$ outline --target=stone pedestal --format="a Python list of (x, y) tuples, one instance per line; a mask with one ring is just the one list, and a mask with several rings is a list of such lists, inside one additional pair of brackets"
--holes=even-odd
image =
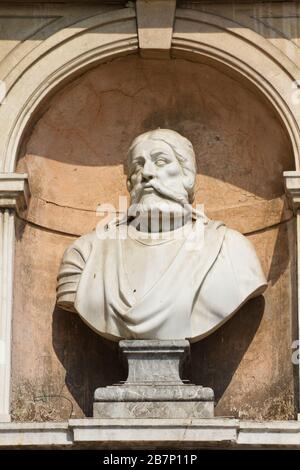
[(214, 394), (212, 389), (183, 382), (180, 377), (183, 364), (189, 354), (190, 349), (189, 342), (184, 340), (170, 340), (166, 341), (154, 340), (126, 340), (119, 343), (120, 350), (123, 357), (128, 363), (128, 377), (125, 383), (96, 389), (94, 396), (94, 406), (93, 417), (98, 418), (209, 418), (214, 416)]

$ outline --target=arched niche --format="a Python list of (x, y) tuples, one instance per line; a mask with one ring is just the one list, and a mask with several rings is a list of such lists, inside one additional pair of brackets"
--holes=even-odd
[[(292, 214), (286, 204), (281, 172), (293, 166), (293, 150), (287, 132), (273, 107), (253, 85), (241, 82), (223, 66), (181, 58), (165, 59), (142, 59), (136, 53), (98, 65), (69, 83), (44, 104), (22, 144), (16, 171), (27, 172), (31, 190), (31, 198), (26, 221), (18, 219), (15, 270), (15, 294), (13, 318), (12, 409), (14, 418), (29, 418), (31, 413), (52, 415), (56, 419), (69, 417), (72, 409), (75, 416), (90, 415), (94, 388), (122, 379), (122, 370), (118, 362), (116, 347), (91, 332), (76, 315), (55, 308), (56, 276), (63, 251), (74, 238), (91, 230), (97, 222), (96, 210), (98, 203), (110, 203), (119, 211), (119, 196), (127, 196), (123, 167), (130, 142), (139, 133), (157, 127), (167, 127), (179, 131), (193, 142), (198, 164), (196, 203), (204, 203), (209, 217), (220, 219), (249, 236), (255, 245), (269, 281), (269, 288), (264, 298), (252, 301), (221, 329), (192, 348), (192, 375), (195, 382), (214, 387), (218, 403), (215, 411), (220, 415), (237, 415), (237, 408), (246, 418), (293, 417), (293, 371), (288, 354), (292, 335), (293, 307), (288, 297), (292, 285), (290, 259), (292, 228)], [(283, 403), (281, 410), (270, 410), (270, 397)], [(42, 404), (31, 396), (41, 396), (47, 389), (47, 397)], [(274, 366), (279, 363), (280, 374), (274, 373)], [(259, 407), (253, 396), (261, 396)], [(287, 296), (279, 299), (278, 289)], [(278, 380), (283, 380), (279, 392)]]
[[(217, 414), (229, 413), (250, 418), (290, 418), (293, 414), (295, 400), (289, 341), (294, 337), (294, 268), (291, 256), (294, 245), (291, 214), (284, 201), (280, 172), (299, 168), (299, 111), (293, 102), (291, 90), (298, 70), (273, 46), (260, 36), (233, 23), (215, 16), (187, 10), (177, 10), (172, 38), (171, 61), (159, 61), (162, 69), (181, 63), (182, 74), (188, 74), (194, 66), (208, 74), (205, 83), (218, 89), (217, 73), (231, 81), (231, 93), (237, 105), (240, 92), (253, 97), (252, 127), (260, 124), (262, 116), (274, 129), (273, 138), (261, 129), (259, 135), (268, 141), (268, 158), (264, 158), (264, 151), (257, 152), (249, 134), (226, 133), (226, 129), (212, 124), (209, 129), (205, 128), (205, 111), (221, 115), (215, 89), (203, 101), (201, 121), (196, 109), (197, 102), (188, 97), (187, 90), (182, 102), (182, 86), (169, 89), (174, 91), (174, 105), (162, 107), (162, 95), (152, 102), (160, 106), (158, 113), (148, 111), (147, 117), (120, 138), (105, 156), (106, 163), (98, 174), (97, 147), (94, 157), (89, 154), (89, 165), (81, 159), (80, 147), (74, 149), (79, 161), (62, 148), (61, 162), (51, 152), (41, 156), (34, 145), (35, 133), (43, 132), (43, 121), (56, 101), (74, 91), (85, 75), (98, 73), (96, 67), (108, 68), (127, 60), (141, 60), (134, 56), (105, 65), (107, 61), (139, 51), (134, 9), (124, 9), (84, 20), (72, 28), (56, 33), (23, 59), (8, 75), (8, 92), (5, 108), (0, 109), (0, 121), (5, 138), (1, 140), (2, 170), (8, 172), (28, 170), (33, 195), (27, 216), (29, 223), (17, 222), (13, 331), (13, 353), (12, 408), (15, 419), (38, 419), (38, 413), (43, 413), (50, 419), (63, 419), (90, 413), (93, 387), (100, 385), (98, 371), (89, 369), (89, 365), (102, 364), (102, 385), (115, 380), (118, 373), (115, 347), (95, 336), (77, 318), (54, 312), (55, 271), (64, 248), (73, 238), (93, 225), (94, 204), (109, 192), (93, 192), (98, 176), (103, 183), (112, 179), (114, 187), (111, 197), (124, 192), (121, 166), (123, 153), (131, 137), (140, 130), (162, 124), (187, 134), (194, 141), (199, 157), (199, 201), (204, 200), (210, 215), (215, 218), (224, 218), (226, 222), (250, 236), (257, 248), (270, 281), (270, 296), (265, 305), (253, 302), (213, 336), (195, 347), (193, 357), (200, 360), (194, 369), (194, 380), (215, 387), (218, 401)], [(65, 187), (59, 179), (64, 199), (56, 198), (57, 179), (54, 168), (60, 163), (76, 174), (80, 165), (91, 199), (79, 198), (69, 171), (65, 171)], [(122, 94), (130, 100), (144, 91), (127, 82)], [(246, 150), (247, 158), (232, 158), (235, 137), (237, 146)], [(273, 374), (271, 379), (265, 372), (278, 372), (279, 356), (286, 367), (286, 375)], [(26, 344), (41, 346), (42, 354), (27, 355)], [(189, 105), (184, 114), (184, 123), (175, 111), (186, 99)], [(25, 164), (27, 149), (31, 146), (33, 168)], [(276, 142), (276, 158), (270, 158), (270, 146)], [(270, 396), (275, 396), (278, 404), (277, 410), (271, 407)], [(231, 115), (227, 113), (221, 120), (230, 127)], [(26, 302), (30, 303), (21, 322), (21, 311)], [(89, 131), (97, 121), (91, 112)], [(38, 396), (43, 396), (47, 403), (39, 407)], [(13, 237), (8, 236), (5, 243), (12, 247)], [(258, 383), (260, 391), (254, 403), (254, 394)], [(23, 404), (32, 402), (34, 396), (34, 406), (30, 409)], [(282, 341), (277, 335), (283, 331), (287, 332)], [(87, 177), (86, 166), (92, 166), (92, 170)], [(47, 146), (47, 139), (35, 141)], [(4, 312), (9, 316), (9, 306), (5, 306)], [(41, 315), (41, 309), (47, 309), (47, 314)], [(218, 352), (214, 357), (212, 351), (218, 347)], [(6, 330), (7, 343), (9, 336), (9, 326)], [(266, 346), (269, 352), (263, 361)], [(201, 153), (202, 146), (206, 149), (206, 155)], [(215, 158), (210, 158), (212, 146)], [(112, 161), (116, 167), (110, 173)], [(57, 237), (61, 237), (62, 243), (57, 243)], [(106, 362), (108, 355), (113, 364)], [(121, 151), (116, 158), (115, 149)], [(289, 293), (282, 297), (279, 292)], [(53, 143), (59, 145), (54, 136)]]

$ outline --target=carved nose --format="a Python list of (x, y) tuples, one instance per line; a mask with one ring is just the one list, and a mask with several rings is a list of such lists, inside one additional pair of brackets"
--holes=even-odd
[(153, 175), (149, 173), (145, 173), (143, 172), (142, 176), (142, 180), (144, 181), (148, 181), (152, 179), (153, 177)]
[(155, 175), (154, 168), (153, 170), (153, 165), (150, 163), (146, 162), (143, 168), (142, 175), (143, 180), (147, 180), (148, 181), (152, 179)]

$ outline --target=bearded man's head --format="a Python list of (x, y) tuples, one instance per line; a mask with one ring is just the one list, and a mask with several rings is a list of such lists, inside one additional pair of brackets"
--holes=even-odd
[(157, 129), (142, 134), (135, 138), (132, 143), (128, 153), (127, 176), (127, 187), (130, 193), (131, 199), (131, 205), (139, 205), (142, 212), (156, 208), (161, 208), (168, 211), (182, 211), (182, 207), (192, 203), (194, 199), (194, 190), (196, 174), (196, 164), (194, 150), (190, 141), (173, 130), (163, 129)]

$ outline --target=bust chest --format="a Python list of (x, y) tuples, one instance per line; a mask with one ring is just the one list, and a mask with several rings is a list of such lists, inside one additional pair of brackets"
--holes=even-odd
[(124, 270), (128, 280), (129, 285), (136, 299), (139, 300), (158, 282), (175, 258), (183, 242), (183, 239), (159, 240), (153, 240), (149, 239), (140, 241), (129, 237), (123, 241), (123, 248)]

